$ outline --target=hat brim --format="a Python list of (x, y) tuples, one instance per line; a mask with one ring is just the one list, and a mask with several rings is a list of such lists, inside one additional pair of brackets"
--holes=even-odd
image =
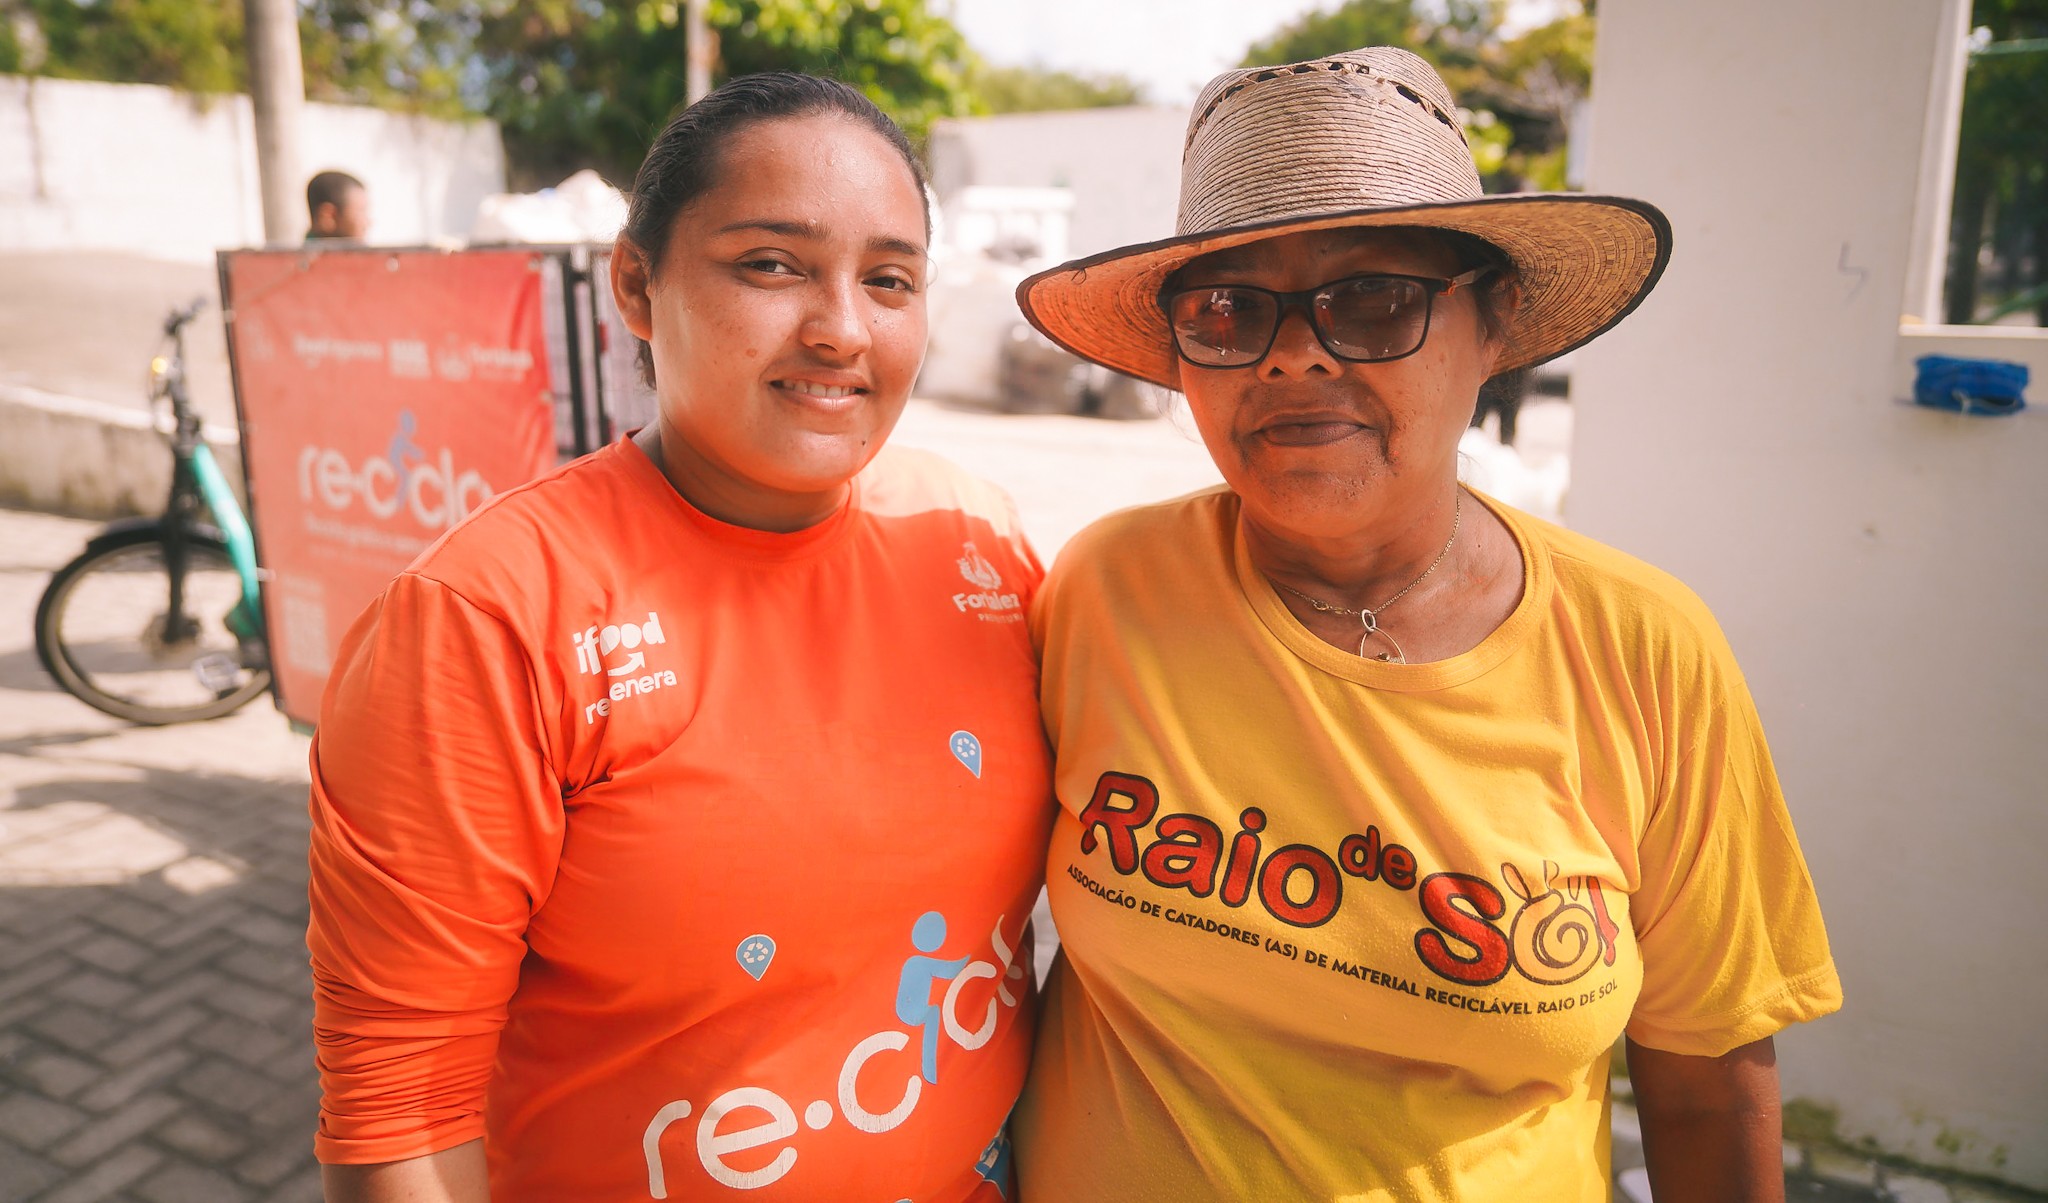
[(1311, 215), (1187, 235), (1117, 249), (1059, 265), (1023, 280), (1015, 296), (1025, 318), (1053, 342), (1085, 359), (1176, 391), (1180, 388), (1180, 363), (1159, 297), (1167, 277), (1191, 260), (1215, 251), (1293, 233), (1340, 228), (1415, 227), (1457, 230), (1498, 246), (1517, 266), (1520, 297), (1496, 373), (1536, 365), (1584, 344), (1610, 328), (1640, 304), (1667, 266), (1671, 245), (1670, 224), (1653, 204), (1625, 197), (1527, 193)]

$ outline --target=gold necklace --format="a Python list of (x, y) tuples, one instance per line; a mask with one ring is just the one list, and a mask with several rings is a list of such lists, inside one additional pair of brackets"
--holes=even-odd
[(1405, 654), (1396, 640), (1379, 626), (1379, 616), (1411, 591), (1438, 568), (1447, 556), (1458, 534), (1462, 509), (1462, 489), (1455, 495), (1453, 529), (1438, 555), (1424, 571), (1406, 586), (1376, 608), (1348, 608), (1327, 603), (1277, 580), (1272, 580), (1275, 585), (1304, 600), (1316, 611), (1360, 618), (1363, 630), (1357, 654), (1362, 658), (1366, 656), (1368, 643), (1376, 634), (1394, 648), (1391, 654), (1382, 652), (1375, 658), (1382, 662), (1406, 664)]

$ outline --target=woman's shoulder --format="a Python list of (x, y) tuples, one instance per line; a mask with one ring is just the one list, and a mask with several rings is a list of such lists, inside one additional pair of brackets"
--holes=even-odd
[(1110, 565), (1129, 565), (1148, 571), (1154, 559), (1178, 560), (1212, 547), (1227, 551), (1234, 529), (1236, 497), (1226, 486), (1220, 484), (1173, 498), (1113, 511), (1083, 528), (1060, 550), (1055, 572), (1097, 572)]
[(1656, 642), (1686, 644), (1717, 654), (1727, 647), (1719, 624), (1702, 598), (1679, 578), (1645, 560), (1576, 531), (1512, 510), (1508, 511), (1524, 536), (1547, 553), (1560, 603), (1585, 620)]
[(479, 604), (498, 594), (518, 596), (539, 584), (588, 570), (590, 560), (603, 558), (607, 533), (633, 512), (640, 485), (626, 456), (638, 453), (620, 442), (568, 462), (491, 498), (422, 552), (406, 571), (441, 583)]
[(890, 446), (884, 448), (861, 474), (862, 505), (868, 512), (883, 515), (904, 515), (951, 509), (988, 522), (1007, 534), (1017, 529), (1016, 507), (1006, 490), (969, 472), (939, 454), (921, 449)]

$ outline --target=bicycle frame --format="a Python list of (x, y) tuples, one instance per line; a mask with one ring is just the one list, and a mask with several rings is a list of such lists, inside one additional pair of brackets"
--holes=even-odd
[(162, 393), (171, 403), (175, 425), (171, 437), (174, 455), (173, 477), (165, 524), (165, 556), (170, 580), (169, 613), (171, 622), (187, 622), (183, 607), (185, 563), (185, 532), (198, 522), (200, 505), (210, 511), (225, 540), (241, 585), (241, 600), (227, 620), (229, 628), (241, 639), (260, 638), (265, 634), (253, 534), (240, 505), (203, 434), (201, 420), (188, 401), (183, 374), (184, 355), (183, 328), (196, 314), (197, 306), (176, 314), (166, 324), (166, 332), (174, 346), (174, 354), (163, 374)]

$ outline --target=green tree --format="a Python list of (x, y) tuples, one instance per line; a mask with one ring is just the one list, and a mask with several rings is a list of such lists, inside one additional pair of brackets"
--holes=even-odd
[[(627, 184), (650, 140), (685, 99), (685, 25), (682, 0), (299, 0), (302, 51), (308, 96), (447, 116), (486, 114), (502, 124), (515, 186), (549, 184), (582, 167), (593, 167), (616, 183)], [(938, 117), (974, 111), (969, 79), (977, 62), (958, 29), (920, 0), (711, 0), (708, 17), (720, 51), (713, 81), (777, 68), (833, 76), (861, 89), (919, 140)], [(12, 16), (25, 20), (47, 52), (33, 70), (48, 76), (164, 84), (198, 92), (230, 92), (246, 88), (240, 0), (0, 0), (0, 70), (26, 70), (29, 56)]]
[(972, 100), (977, 111), (995, 114), (1122, 106), (1143, 103), (1145, 96), (1143, 86), (1123, 75), (1084, 75), (1032, 67), (981, 65), (971, 73)]
[[(615, 183), (625, 185), (655, 134), (685, 99), (686, 37), (682, 5), (674, 0), (497, 0), (478, 22), (478, 59), (483, 77), (484, 109), (504, 127), (515, 179), (522, 184), (550, 182), (579, 167), (594, 167)], [(714, 82), (765, 70), (793, 70), (839, 78), (863, 91), (920, 141), (934, 119), (970, 112), (971, 51), (952, 22), (927, 10), (924, 0), (712, 0), (707, 19), (719, 43)]]
[(1574, 105), (1586, 95), (1590, 83), (1594, 25), (1590, 7), (1507, 40), (1500, 33), (1504, 5), (1498, 0), (1452, 0), (1426, 5), (1413, 0), (1349, 0), (1332, 9), (1308, 13), (1250, 47), (1243, 63), (1247, 66), (1303, 61), (1367, 45), (1396, 45), (1415, 52), (1435, 66), (1468, 115), (1467, 133), (1489, 190), (1563, 189), (1566, 129)]
[(2048, 112), (2048, 0), (1977, 0), (1973, 7), (1974, 47), (1965, 81), (1943, 318), (1952, 325), (1999, 319), (2009, 312), (2031, 311), (2036, 324), (2048, 326), (2048, 124), (2041, 115)]
[(247, 86), (242, 52), (242, 12), (239, 0), (99, 0), (95, 4), (71, 0), (16, 0), (3, 15), (13, 60), (8, 70), (24, 70), (22, 30), (31, 28), (42, 53), (35, 72), (49, 77), (161, 84), (204, 93), (234, 92)]

